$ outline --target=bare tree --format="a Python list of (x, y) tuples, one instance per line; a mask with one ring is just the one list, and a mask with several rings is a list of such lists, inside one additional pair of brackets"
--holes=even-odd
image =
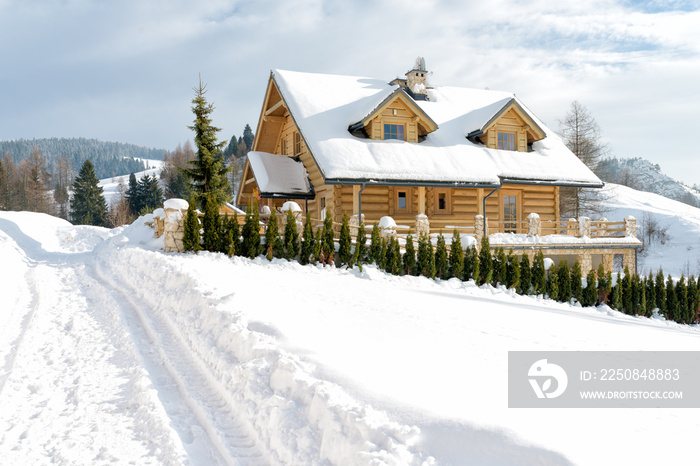
[[(568, 148), (595, 173), (598, 168), (599, 160), (609, 151), (601, 139), (599, 126), (588, 110), (579, 101), (573, 101), (568, 112), (563, 119), (559, 121), (560, 133)], [(602, 214), (605, 210), (601, 193), (597, 190), (586, 188), (572, 188), (568, 187), (560, 189), (560, 210), (562, 216), (577, 218), (582, 215), (594, 216)]]
[(72, 183), (73, 179), (72, 167), (69, 159), (61, 155), (58, 158), (56, 164), (54, 180), (54, 198), (57, 205), (57, 213), (59, 217), (68, 220), (69, 206), (70, 198), (68, 190)]
[(37, 146), (33, 146), (31, 156), (27, 160), (28, 176), (27, 183), (29, 207), (32, 211), (52, 214), (54, 209), (49, 194), (50, 189), (51, 175), (48, 169), (46, 158), (41, 153)]

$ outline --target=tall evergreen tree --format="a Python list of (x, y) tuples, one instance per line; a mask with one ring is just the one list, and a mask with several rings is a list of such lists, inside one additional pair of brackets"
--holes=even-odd
[(445, 239), (441, 232), (437, 238), (435, 253), (435, 273), (436, 277), (443, 280), (448, 278), (448, 271), (449, 265)]
[(595, 272), (591, 269), (588, 273), (586, 277), (586, 287), (583, 289), (582, 294), (581, 302), (582, 306), (593, 306), (596, 304), (597, 294), (596, 281)]
[(666, 288), (664, 279), (664, 275), (662, 269), (659, 270), (655, 278), (655, 290), (656, 306), (659, 310), (659, 313), (665, 314), (666, 309)]
[(415, 275), (416, 269), (416, 255), (412, 237), (410, 231), (406, 238), (405, 251), (403, 257), (403, 268), (404, 274), (409, 275)]
[(241, 233), (242, 238), (241, 247), (241, 255), (252, 259), (260, 255), (261, 245), (259, 215), (258, 207), (252, 202), (248, 207)]
[(519, 286), (520, 278), (520, 267), (519, 262), (512, 249), (511, 249), (508, 254), (506, 258), (506, 277), (505, 284), (508, 289), (512, 288), (517, 290)]
[(476, 248), (473, 244), (472, 246), (466, 248), (465, 253), (464, 259), (463, 280), (468, 281), (473, 279), (477, 283), (479, 279), (479, 255), (477, 252)]
[(558, 300), (562, 302), (569, 302), (572, 296), (571, 289), (571, 280), (570, 271), (567, 260), (562, 260), (559, 264), (556, 271), (557, 272), (558, 292)]
[(183, 246), (186, 251), (192, 251), (196, 253), (197, 251), (201, 250), (200, 237), (200, 226), (195, 206), (195, 201), (193, 197), (190, 201), (185, 218), (184, 225)]
[(369, 260), (372, 263), (378, 264), (380, 262), (381, 248), (381, 240), (379, 231), (379, 227), (377, 222), (375, 222), (372, 230), (370, 239)]
[(240, 247), (239, 242), (240, 231), (236, 213), (232, 216), (226, 216), (224, 223), (224, 226), (222, 234), (221, 251), (231, 257), (232, 256), (237, 254)]
[(541, 248), (535, 255), (533, 260), (533, 264), (531, 269), (532, 273), (532, 284), (534, 295), (545, 294), (546, 290), (546, 274), (544, 260), (544, 256)]
[(449, 276), (461, 279), (463, 275), (464, 261), (464, 251), (461, 242), (460, 234), (456, 228), (453, 232), (452, 240), (449, 255)]
[(605, 271), (603, 264), (601, 263), (598, 268), (597, 273), (597, 304), (604, 304), (608, 303), (609, 298), (612, 288), (612, 282), (611, 275)]
[(675, 289), (675, 284), (671, 275), (669, 273), (666, 285), (666, 319), (671, 320), (678, 321), (678, 302), (677, 295)]
[(187, 127), (195, 132), (196, 158), (189, 162), (189, 167), (183, 169), (190, 179), (199, 202), (205, 202), (207, 196), (211, 193), (218, 204), (228, 201), (231, 197), (227, 174), (229, 170), (224, 161), (220, 151), (227, 142), (218, 142), (216, 134), (221, 130), (213, 125), (211, 115), (214, 109), (213, 104), (207, 102), (205, 97), (206, 89), (200, 78), (199, 86), (194, 88), (195, 97), (192, 101), (192, 111), (195, 116), (193, 125)]
[(143, 214), (144, 210), (151, 211), (161, 206), (163, 202), (163, 193), (158, 183), (158, 179), (154, 176), (152, 177), (147, 174), (141, 178), (137, 184), (137, 191), (139, 198), (140, 209), (136, 214)]
[(128, 187), (125, 194), (126, 201), (128, 202), (129, 208), (131, 212), (134, 216), (138, 215), (142, 208), (140, 195), (139, 190), (138, 182), (133, 172), (130, 173)]
[(335, 246), (334, 239), (333, 221), (330, 212), (326, 212), (323, 225), (321, 251), (324, 258), (323, 263), (330, 265), (334, 263)]
[(621, 311), (627, 314), (631, 314), (633, 310), (633, 301), (631, 285), (631, 278), (629, 268), (625, 266), (624, 275), (621, 280), (618, 279), (621, 285), (622, 303), (622, 307)]
[(678, 309), (676, 321), (685, 323), (689, 323), (688, 310), (688, 298), (687, 287), (684, 275), (682, 275), (675, 287), (678, 304)]
[(546, 293), (551, 300), (560, 301), (559, 285), (558, 280), (559, 276), (554, 266), (552, 266), (549, 270), (547, 274), (545, 289), (546, 289)]
[(71, 217), (74, 224), (104, 226), (106, 221), (107, 209), (105, 200), (103, 194), (103, 188), (99, 186), (99, 181), (96, 176), (94, 171), (94, 167), (89, 159), (86, 160), (73, 184), (73, 198), (70, 203), (71, 207)]
[(506, 279), (506, 258), (505, 253), (502, 247), (498, 247), (495, 252), (494, 256), (492, 260), (492, 280), (491, 282), (494, 287), (500, 284), (505, 285)]
[(340, 265), (348, 265), (352, 266), (352, 243), (347, 213), (344, 212), (339, 237), (339, 242), (338, 259)]
[(698, 284), (694, 276), (689, 277), (687, 289), (688, 305), (687, 323), (691, 324), (696, 322), (696, 318), (698, 310), (700, 306), (700, 294), (698, 288)]
[(353, 254), (353, 261), (362, 271), (362, 264), (367, 261), (367, 248), (366, 243), (367, 239), (366, 235), (365, 226), (363, 222), (361, 222), (358, 227), (355, 243), (355, 250)]
[[(252, 149), (254, 140), (254, 135), (251, 128), (248, 123), (247, 125), (246, 123), (243, 133), (242, 139), (245, 144), (246, 149), (246, 153)], [(241, 156), (246, 154), (237, 154)]]
[(265, 242), (266, 258), (269, 260), (278, 257), (277, 253), (281, 249), (279, 244), (280, 238), (277, 216), (273, 208), (273, 210), (269, 217), (265, 233)]
[(213, 252), (218, 251), (220, 243), (220, 238), (219, 234), (220, 230), (220, 225), (219, 206), (214, 197), (211, 193), (207, 196), (204, 208), (204, 215), (202, 223), (203, 231), (203, 248), (208, 251)]
[(618, 312), (623, 312), (622, 294), (621, 289), (622, 287), (619, 279), (615, 286), (611, 288), (611, 299), (610, 306), (614, 309), (620, 311)]
[(430, 278), (434, 278), (435, 274), (435, 263), (432, 245), (429, 238), (424, 232), (419, 235), (418, 247), (417, 264), (418, 274)]
[(656, 299), (655, 290), (654, 277), (651, 270), (645, 280), (646, 300), (647, 307), (646, 312), (646, 316), (651, 316), (653, 312), (656, 307)]

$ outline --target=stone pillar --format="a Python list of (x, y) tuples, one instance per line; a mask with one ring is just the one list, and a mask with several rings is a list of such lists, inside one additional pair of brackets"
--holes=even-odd
[(630, 273), (635, 274), (636, 272), (636, 266), (634, 250), (632, 249), (625, 249), (623, 255), (623, 269), (628, 266)]
[(424, 235), (429, 236), (430, 230), (430, 226), (428, 218), (425, 214), (421, 213), (415, 216), (416, 222), (416, 237), (420, 237), (421, 234), (426, 234)]
[[(478, 247), (479, 247), (484, 236), (484, 229), (485, 221), (484, 216), (479, 214), (475, 216), (475, 239)], [(488, 231), (486, 231), (486, 232), (488, 236)]]
[(392, 217), (385, 216), (380, 219), (379, 225), (379, 229), (381, 238), (386, 239), (396, 236), (397, 232), (397, 225)]
[(578, 220), (579, 224), (579, 232), (578, 236), (583, 237), (589, 237), (591, 233), (591, 227), (590, 218), (581, 216)]
[(528, 237), (538, 236), (542, 235), (541, 234), (541, 220), (538, 214), (533, 212), (527, 216), (528, 222)]
[(362, 214), (361, 218), (361, 222), (357, 215), (354, 215), (349, 218), (350, 234), (353, 239), (357, 237), (358, 232), (360, 223), (364, 224), (365, 216), (366, 215)]
[(187, 210), (189, 206), (188, 202), (181, 199), (170, 199), (165, 201), (164, 210), (165, 214), (164, 225), (164, 252), (180, 252), (184, 251), (183, 241), (184, 233), (184, 221)]
[(580, 262), (582, 275), (585, 277), (592, 268), (592, 256), (590, 252), (585, 251), (580, 254), (579, 259)]
[(613, 271), (614, 263), (614, 255), (612, 254), (603, 254), (602, 259), (604, 269), (607, 273), (608, 271), (612, 272)]
[(631, 237), (636, 238), (637, 228), (636, 218), (632, 216), (629, 216), (624, 219), (625, 226), (624, 224), (625, 230), (625, 237)]

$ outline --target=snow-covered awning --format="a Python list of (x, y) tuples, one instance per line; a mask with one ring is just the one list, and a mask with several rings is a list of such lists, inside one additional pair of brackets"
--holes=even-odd
[(313, 187), (310, 182), (308, 174), (301, 161), (291, 157), (263, 152), (252, 151), (247, 154), (248, 160), (259, 191), (262, 198), (307, 199), (313, 199), (315, 195)]

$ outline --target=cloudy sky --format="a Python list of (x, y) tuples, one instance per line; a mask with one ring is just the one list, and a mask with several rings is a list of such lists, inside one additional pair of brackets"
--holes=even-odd
[(612, 155), (619, 157), (644, 157), (660, 165), (663, 171), (688, 183), (700, 183), (700, 132), (694, 126), (700, 110), (700, 0), (639, 1), (623, 0), (535, 1), (403, 0), (0, 0), (0, 139), (56, 137), (84, 137), (132, 143), (171, 150), (193, 136), (186, 126), (192, 122), (190, 103), (199, 73), (208, 87), (208, 99), (215, 104), (214, 123), (222, 128), (221, 139), (241, 134), (246, 122), (255, 130), (269, 72), (271, 68), (377, 77), (389, 80), (410, 70), (417, 56), (424, 56), (434, 85), (450, 85), (512, 91), (554, 130), (574, 99), (588, 108), (599, 124)]

